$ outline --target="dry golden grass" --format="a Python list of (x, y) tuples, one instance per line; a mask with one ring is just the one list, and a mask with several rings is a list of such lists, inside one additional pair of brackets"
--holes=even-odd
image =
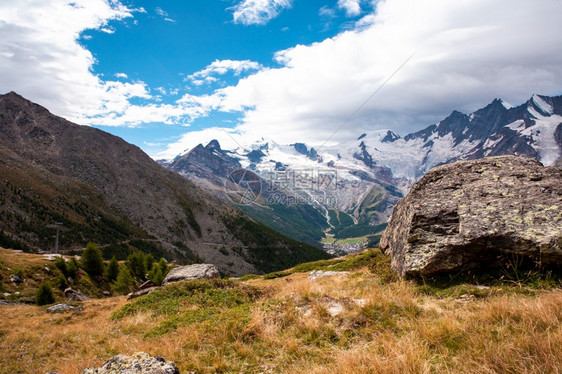
[[(0, 306), (0, 373), (78, 373), (85, 367), (98, 366), (116, 354), (143, 351), (174, 361), (182, 372), (213, 373), (303, 373), (326, 374), (397, 373), (561, 373), (562, 358), (562, 289), (522, 292), (519, 287), (491, 287), (483, 297), (461, 301), (454, 296), (433, 296), (424, 294), (418, 285), (409, 281), (385, 282), (364, 268), (349, 274), (312, 281), (304, 273), (271, 280), (255, 279), (244, 283), (263, 290), (261, 296), (243, 308), (225, 308), (210, 318), (193, 321), (180, 319), (198, 310), (196, 305), (185, 304), (174, 316), (157, 314), (149, 308), (140, 308), (122, 318), (111, 318), (112, 314), (128, 303), (123, 297), (88, 301), (80, 313), (49, 314), (35, 306)], [(162, 334), (149, 334), (177, 315), (177, 326)]]

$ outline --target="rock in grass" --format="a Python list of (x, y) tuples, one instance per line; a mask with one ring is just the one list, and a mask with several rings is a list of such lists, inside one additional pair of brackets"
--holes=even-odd
[(146, 295), (153, 291), (158, 289), (160, 287), (151, 287), (149, 288), (141, 289), (141, 290), (128, 294), (128, 300), (139, 297), (145, 295)]
[(134, 374), (179, 374), (179, 371), (173, 362), (165, 361), (162, 357), (156, 356), (151, 356), (144, 352), (137, 352), (130, 356), (120, 354), (112, 358), (106, 362), (99, 368), (87, 368), (82, 371), (82, 374), (115, 374), (119, 373)]
[(345, 271), (331, 271), (313, 270), (315, 271), (311, 271), (308, 277), (311, 280), (315, 280), (326, 277), (339, 276), (346, 275), (349, 273)]
[(64, 293), (67, 299), (67, 301), (86, 301), (91, 299), (89, 297), (78, 290), (74, 290), (70, 288), (64, 289)]
[(79, 310), (81, 308), (69, 305), (65, 303), (59, 303), (47, 308), (46, 311), (50, 313), (57, 313), (62, 312), (75, 310)]
[(562, 170), (554, 167), (545, 167), (536, 160), (512, 156), (502, 156), (455, 163), (434, 168), (412, 187), (408, 195), (397, 204), (380, 242), (381, 249), (392, 256), (391, 267), (401, 275), (428, 275), (486, 268), (499, 265), (498, 257), (516, 257), (544, 263), (562, 264)]
[(168, 273), (164, 279), (163, 284), (164, 285), (174, 282), (191, 280), (198, 279), (213, 278), (217, 278), (221, 276), (218, 270), (215, 265), (211, 264), (194, 264), (175, 268)]

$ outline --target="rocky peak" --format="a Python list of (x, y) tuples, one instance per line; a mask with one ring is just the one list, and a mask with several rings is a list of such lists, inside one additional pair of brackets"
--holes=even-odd
[(317, 151), (313, 148), (308, 149), (308, 147), (303, 143), (294, 143), (292, 145), (295, 150), (296, 151), (301, 154), (305, 155), (309, 158), (313, 160), (317, 160), (318, 156)]
[(400, 136), (390, 130), (388, 130), (385, 136), (382, 140), (383, 143), (388, 143), (393, 142), (401, 138), (400, 137)]
[(205, 148), (211, 150), (215, 150), (219, 152), (223, 151), (222, 150), (219, 143), (216, 139), (212, 139), (205, 147)]
[(240, 163), (235, 159), (222, 150), (218, 141), (213, 140), (204, 147), (201, 143), (186, 154), (174, 160), (167, 168), (184, 175), (191, 174), (201, 176), (208, 174), (210, 176), (214, 175), (224, 177), (234, 170), (241, 167)]

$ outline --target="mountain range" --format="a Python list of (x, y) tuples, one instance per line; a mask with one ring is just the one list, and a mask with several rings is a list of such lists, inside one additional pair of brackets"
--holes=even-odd
[[(303, 142), (286, 145), (278, 144), (270, 139), (264, 139), (224, 151), (216, 139), (205, 145), (201, 144), (169, 161), (158, 161), (163, 165), (187, 178), (219, 198), (230, 202), (257, 220), (294, 238), (318, 245), (326, 230), (338, 243), (348, 238), (361, 237), (376, 240), (397, 201), (406, 193), (411, 185), (433, 167), (457, 161), (500, 155), (517, 155), (536, 159), (547, 165), (562, 165), (562, 96), (553, 97), (534, 95), (526, 102), (514, 107), (499, 99), (470, 114), (454, 111), (444, 119), (421, 130), (402, 137), (390, 130), (380, 130), (359, 134), (355, 140), (317, 149)], [(245, 194), (252, 180), (254, 185), (260, 185), (258, 194), (255, 187), (249, 200)], [(231, 197), (238, 188), (241, 194)]]
[(60, 242), (62, 250), (69, 251), (81, 248), (89, 241), (98, 243), (106, 256), (117, 255), (124, 259), (131, 251), (138, 249), (181, 262), (205, 261), (215, 263), (224, 274), (262, 273), (286, 268), (300, 262), (329, 257), (323, 250), (290, 239), (257, 222), (206, 192), (187, 179), (162, 167), (137, 147), (98, 129), (74, 124), (52, 114), (46, 109), (14, 93), (0, 95), (0, 224), (0, 245), (32, 251), (53, 249), (55, 227), (62, 227)]

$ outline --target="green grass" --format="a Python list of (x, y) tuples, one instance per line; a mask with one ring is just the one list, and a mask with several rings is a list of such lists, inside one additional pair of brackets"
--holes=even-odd
[(175, 330), (180, 326), (218, 319), (222, 316), (228, 315), (239, 320), (245, 320), (249, 318), (250, 306), (263, 294), (260, 289), (226, 280), (215, 279), (217, 280), (197, 280), (168, 285), (134, 300), (113, 314), (111, 318), (117, 320), (128, 316), (132, 316), (140, 312), (148, 312), (155, 317), (161, 316), (165, 317), (157, 326), (146, 332), (146, 336), (161, 336)]
[(367, 250), (341, 258), (303, 263), (284, 271), (270, 273), (265, 275), (262, 279), (273, 279), (290, 275), (296, 273), (304, 273), (316, 270), (331, 271), (350, 271), (359, 269), (367, 266), (371, 272), (377, 274), (384, 280), (391, 280), (397, 278), (390, 268), (390, 257), (385, 255), (378, 249), (367, 249)]
[(351, 238), (340, 240), (337, 242), (340, 244), (351, 244), (362, 243), (367, 242), (368, 238), (364, 236), (362, 237), (355, 238)]

